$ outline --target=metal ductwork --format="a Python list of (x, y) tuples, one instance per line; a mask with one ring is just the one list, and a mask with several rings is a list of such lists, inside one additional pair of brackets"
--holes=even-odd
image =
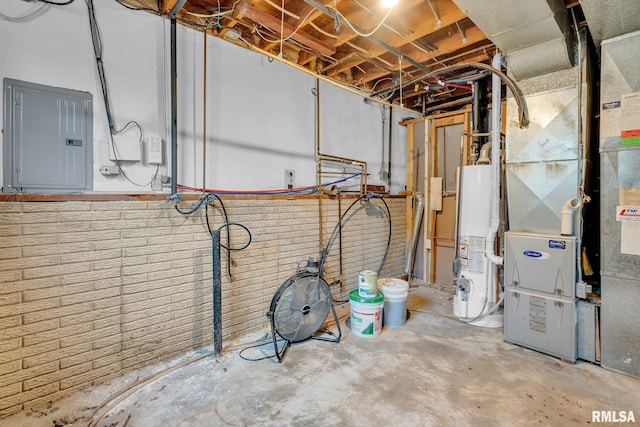
[(640, 8), (637, 1), (623, 0), (580, 0), (583, 12), (587, 21), (588, 27), (596, 45), (599, 46), (601, 41), (625, 34), (640, 30)]
[(468, 16), (506, 56), (510, 74), (518, 80), (572, 67), (569, 43), (567, 37), (568, 31), (566, 6), (562, 0), (529, 0), (525, 2), (514, 2), (510, 0), (453, 0)]

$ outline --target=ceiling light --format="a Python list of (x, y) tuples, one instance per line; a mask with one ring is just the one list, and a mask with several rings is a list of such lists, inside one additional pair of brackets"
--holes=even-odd
[(384, 8), (391, 8), (398, 4), (398, 0), (381, 0), (381, 6)]

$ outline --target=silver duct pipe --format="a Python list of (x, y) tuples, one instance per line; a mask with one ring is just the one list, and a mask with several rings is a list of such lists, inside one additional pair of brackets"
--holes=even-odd
[(408, 243), (406, 252), (404, 272), (407, 276), (409, 282), (413, 274), (413, 267), (415, 260), (417, 245), (419, 238), (419, 233), (421, 228), (424, 211), (424, 195), (418, 191), (415, 195), (414, 214), (413, 230)]

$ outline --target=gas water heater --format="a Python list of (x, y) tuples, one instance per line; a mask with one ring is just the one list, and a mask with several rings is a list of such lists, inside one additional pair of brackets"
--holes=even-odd
[(499, 328), (503, 326), (503, 312), (497, 312), (498, 290), (497, 270), (495, 264), (490, 262), (486, 254), (487, 237), (490, 233), (490, 222), (494, 170), (491, 165), (470, 165), (458, 169), (459, 182), (458, 191), (459, 198), (457, 220), (456, 259), (454, 270), (454, 315), (464, 321), (477, 326)]

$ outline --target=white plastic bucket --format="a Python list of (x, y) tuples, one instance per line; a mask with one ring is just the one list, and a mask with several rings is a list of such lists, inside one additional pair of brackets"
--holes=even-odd
[(409, 287), (408, 282), (400, 279), (392, 278), (382, 278), (377, 281), (378, 287), (384, 295), (384, 325), (392, 328), (404, 326), (406, 322), (407, 300)]
[(377, 295), (378, 291), (377, 284), (377, 273), (373, 271), (366, 270), (359, 273), (358, 278), (358, 293), (360, 297), (367, 298), (373, 298)]
[(350, 321), (351, 331), (357, 336), (370, 338), (379, 336), (382, 329), (382, 312), (384, 304), (384, 296), (380, 291), (372, 298), (364, 298), (360, 296), (357, 289), (353, 289), (350, 293), (349, 303), (350, 301), (351, 315)]

